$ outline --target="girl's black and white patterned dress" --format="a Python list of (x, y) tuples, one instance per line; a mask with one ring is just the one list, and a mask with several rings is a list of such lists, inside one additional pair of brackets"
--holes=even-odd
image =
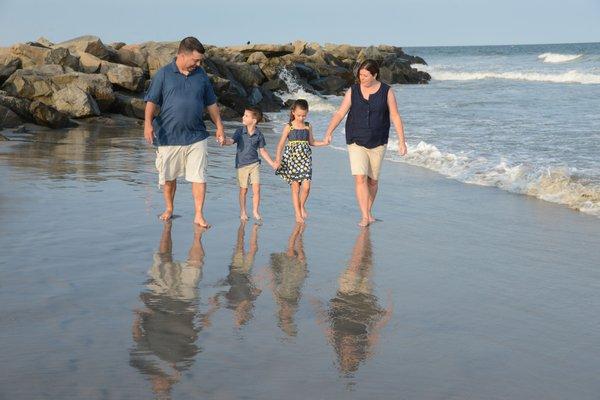
[(309, 137), (309, 123), (305, 122), (306, 126), (303, 130), (294, 128), (292, 123), (290, 123), (290, 131), (288, 135), (288, 141), (284, 149), (280, 166), (275, 173), (283, 178), (289, 185), (293, 182), (299, 182), (312, 179), (312, 152), (308, 141)]

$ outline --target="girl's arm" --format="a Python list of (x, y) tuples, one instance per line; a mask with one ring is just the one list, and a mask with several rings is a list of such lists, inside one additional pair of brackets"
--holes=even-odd
[(321, 141), (315, 141), (313, 135), (312, 129), (312, 125), (310, 125), (308, 126), (309, 132), (309, 139), (308, 141), (310, 146), (318, 147), (323, 146), (327, 146), (329, 143), (326, 141), (325, 140)]
[(285, 145), (286, 140), (287, 140), (290, 129), (289, 125), (286, 124), (283, 129), (282, 134), (278, 143), (276, 151), (276, 158), (275, 163), (278, 164), (281, 162), (281, 158), (283, 149)]
[(393, 91), (390, 89), (388, 92), (388, 96), (387, 100), (390, 113), (390, 119), (392, 122), (396, 131), (398, 138), (398, 150), (399, 154), (403, 156), (407, 153), (406, 143), (405, 142), (403, 122), (402, 121), (398, 111), (397, 104)]
[(333, 132), (344, 118), (350, 109), (351, 105), (351, 88), (347, 90), (347, 91), (341, 104), (339, 108), (333, 116), (330, 122), (325, 135), (324, 142), (325, 140), (328, 144), (331, 143)]
[(272, 168), (276, 169), (275, 165), (275, 161), (271, 158), (267, 150), (264, 147), (259, 149), (259, 152), (262, 157)]

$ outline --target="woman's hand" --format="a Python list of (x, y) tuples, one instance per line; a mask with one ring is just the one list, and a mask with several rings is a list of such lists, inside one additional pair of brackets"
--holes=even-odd
[(400, 141), (398, 145), (398, 151), (399, 155), (403, 156), (407, 154), (407, 149), (406, 145), (404, 141)]

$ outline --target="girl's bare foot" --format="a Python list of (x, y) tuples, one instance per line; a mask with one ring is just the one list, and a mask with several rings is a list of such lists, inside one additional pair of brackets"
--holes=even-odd
[(308, 214), (305, 209), (302, 209), (301, 211), (301, 215), (303, 219), (307, 219), (308, 218)]
[(195, 219), (194, 220), (194, 224), (198, 225), (201, 227), (206, 228), (210, 228), (210, 224), (208, 224), (206, 220), (200, 215), (196, 215)]
[(369, 226), (370, 222), (368, 218), (363, 218), (358, 222), (358, 226), (361, 227), (365, 227)]
[(166, 209), (159, 217), (159, 219), (163, 221), (167, 221), (171, 219), (173, 214), (173, 210)]

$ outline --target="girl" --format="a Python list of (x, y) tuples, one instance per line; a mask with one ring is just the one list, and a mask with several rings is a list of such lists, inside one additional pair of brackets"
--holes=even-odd
[(306, 211), (305, 206), (310, 190), (310, 182), (312, 178), (312, 163), (311, 150), (310, 146), (324, 146), (328, 144), (324, 141), (315, 141), (313, 137), (312, 128), (309, 123), (305, 121), (308, 113), (308, 102), (302, 98), (294, 101), (291, 107), (289, 123), (285, 125), (277, 147), (276, 159), (275, 164), (276, 170), (276, 174), (281, 176), (291, 187), (292, 201), (295, 213), (296, 222), (303, 224), (308, 215)]

